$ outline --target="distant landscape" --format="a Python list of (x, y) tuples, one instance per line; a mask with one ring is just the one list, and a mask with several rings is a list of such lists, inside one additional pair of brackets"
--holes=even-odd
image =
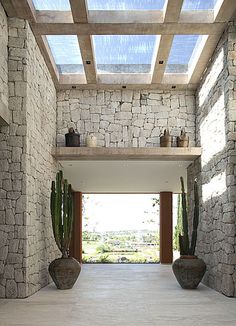
[(134, 231), (134, 230), (125, 230), (120, 231), (93, 232), (83, 231), (83, 263), (88, 263), (159, 263), (159, 234), (157, 231), (143, 230)]

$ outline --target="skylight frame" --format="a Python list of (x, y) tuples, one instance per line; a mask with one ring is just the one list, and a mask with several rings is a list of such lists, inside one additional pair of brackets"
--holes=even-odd
[[(45, 35), (46, 40), (50, 50), (52, 56), (58, 71), (59, 75), (73, 75), (75, 74), (79, 76), (85, 76), (85, 71), (84, 67), (81, 53), (79, 45), (78, 38), (76, 35)], [(64, 56), (68, 57), (68, 50), (73, 56), (70, 61)], [(73, 71), (76, 69), (77, 67), (77, 71)]]
[[(191, 66), (191, 74), (189, 70), (186, 82), (186, 74), (181, 74), (174, 76), (172, 80), (167, 78), (171, 77), (160, 74), (156, 75), (157, 70), (160, 71), (159, 58), (164, 59), (164, 68), (167, 52), (158, 50), (155, 65), (155, 74), (157, 77), (150, 82), (150, 85), (156, 81), (160, 87), (165, 84), (166, 85), (176, 82), (179, 85), (185, 85), (189, 87), (187, 83), (193, 79), (196, 84), (200, 75), (196, 70), (203, 71), (203, 64), (205, 65), (218, 41), (223, 29), (230, 17), (229, 16), (235, 9), (236, 5), (232, 3), (227, 3), (227, 0), (218, 0), (217, 5), (214, 9), (214, 13), (209, 14), (209, 11), (198, 13), (194, 11), (182, 11), (179, 16), (178, 20), (171, 21), (171, 12), (177, 17), (176, 12), (173, 8), (173, 3), (169, 1), (168, 5), (159, 17), (159, 21), (138, 21), (136, 17), (129, 16), (126, 20), (122, 17), (116, 17), (118, 24), (120, 19), (128, 25), (121, 25), (121, 31), (130, 34), (141, 31), (145, 34), (153, 34), (152, 31), (162, 31), (158, 33), (164, 35), (164, 29), (167, 28), (168, 32), (167, 36), (176, 31), (176, 34), (181, 34), (180, 30), (187, 31), (193, 31), (196, 33), (205, 34), (209, 32), (209, 36), (198, 56)], [(61, 83), (68, 88), (70, 83), (82, 84), (80, 78), (77, 74), (71, 75), (59, 75), (57, 70), (54, 65), (50, 50), (43, 39), (45, 34), (54, 34), (62, 34), (64, 29), (68, 35), (75, 33), (80, 36), (91, 35), (96, 31), (101, 35), (106, 34), (106, 30), (117, 35), (119, 30), (116, 26), (116, 22), (111, 23), (91, 21), (88, 11), (83, 8), (83, 4), (85, 0), (81, 0), (79, 7), (73, 0), (71, 1), (72, 11), (35, 11), (32, 5), (32, 0), (22, 0), (21, 8), (17, 8), (19, 14), (22, 18), (27, 15), (26, 19), (30, 19), (33, 23), (32, 28), (42, 52), (44, 53), (45, 59), (53, 78), (56, 82), (57, 88)], [(92, 62), (91, 68), (85, 65), (87, 53), (82, 41), (80, 45), (83, 49), (83, 59), (84, 67), (87, 67), (86, 73), (86, 77), (89, 77), (89, 83), (99, 85), (101, 82), (96, 70), (93, 70), (94, 58), (91, 50), (89, 53), (89, 58)], [(123, 81), (133, 82), (129, 75), (122, 74), (120, 78), (120, 83)], [(82, 4), (82, 15), (77, 11)], [(138, 78), (141, 74), (137, 74), (137, 84), (139, 83)], [(187, 23), (190, 29), (183, 26)], [(98, 24), (95, 28), (92, 23)], [(146, 33), (149, 29), (152, 33)], [(107, 76), (107, 84), (110, 81)], [(76, 24), (72, 23), (75, 18)], [(165, 20), (166, 14), (169, 18)], [(96, 75), (97, 78), (90, 77)], [(180, 4), (181, 0), (176, 2)], [(164, 83), (168, 80), (168, 84)], [(141, 14), (144, 15), (141, 9)], [(100, 25), (102, 30), (100, 32)], [(164, 54), (163, 58), (160, 56)]]
[[(152, 75), (158, 46), (160, 37), (159, 35), (93, 35), (92, 40), (94, 52), (94, 56), (96, 63), (96, 67), (98, 75), (102, 78), (101, 75), (112, 75), (117, 77), (119, 75), (128, 75), (132, 76), (139, 75)], [(117, 48), (112, 56), (107, 58), (107, 63), (103, 60), (107, 53), (102, 53), (103, 49), (106, 45), (103, 43), (107, 43), (107, 49), (110, 45), (112, 48), (118, 44)], [(131, 71), (136, 67), (141, 71)], [(137, 51), (135, 54), (135, 45), (137, 47)], [(110, 68), (110, 72), (105, 70)], [(131, 48), (127, 48), (131, 44)], [(143, 42), (141, 44), (137, 42)], [(116, 52), (118, 53), (116, 58)], [(123, 45), (125, 48), (122, 48)]]

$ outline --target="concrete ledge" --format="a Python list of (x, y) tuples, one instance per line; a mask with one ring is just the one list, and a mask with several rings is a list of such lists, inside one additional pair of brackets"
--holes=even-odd
[(175, 147), (167, 148), (162, 147), (150, 148), (112, 148), (98, 147), (94, 148), (84, 147), (58, 147), (53, 149), (52, 154), (56, 159), (60, 161), (83, 160), (139, 160), (174, 161), (193, 161), (201, 155), (201, 148), (197, 147), (187, 148), (179, 148)]
[(0, 125), (9, 125), (10, 121), (10, 113), (8, 108), (4, 102), (2, 100), (0, 96)]

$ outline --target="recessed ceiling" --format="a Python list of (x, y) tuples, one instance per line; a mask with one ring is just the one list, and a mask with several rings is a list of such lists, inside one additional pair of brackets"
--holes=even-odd
[(182, 176), (186, 179), (187, 168), (190, 162), (180, 161), (176, 162), (166, 161), (133, 161), (60, 161), (64, 172), (64, 175), (72, 185), (74, 190), (86, 193), (157, 193), (161, 191), (170, 191), (176, 193), (180, 193), (180, 176)]
[(22, 0), (20, 6), (13, 2), (10, 6), (7, 0), (2, 0), (9, 15), (29, 19), (37, 41), (44, 56), (57, 88), (69, 88), (74, 87), (91, 88), (116, 87), (121, 88), (124, 84), (128, 87), (167, 88), (175, 85), (176, 89), (181, 88), (196, 88), (211, 56), (227, 23), (233, 15), (236, 9), (236, 1), (222, 0), (99, 0)]

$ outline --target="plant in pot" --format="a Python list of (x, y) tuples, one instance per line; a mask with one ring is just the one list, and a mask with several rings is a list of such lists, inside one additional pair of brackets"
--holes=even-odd
[(61, 258), (56, 259), (50, 263), (49, 268), (49, 273), (52, 278), (58, 289), (68, 289), (72, 288), (78, 277), (80, 273), (81, 267), (77, 260), (69, 256), (69, 248), (72, 234), (73, 222), (73, 199), (71, 186), (66, 179), (63, 179), (63, 172), (59, 171), (56, 176), (56, 182), (52, 180), (51, 195), (51, 200), (50, 204), (52, 224), (54, 237), (57, 245), (62, 254)]
[(199, 221), (199, 199), (197, 181), (194, 181), (194, 209), (193, 226), (191, 240), (191, 242), (189, 238), (188, 217), (186, 198), (186, 193), (185, 193), (183, 177), (181, 177), (181, 187), (182, 209), (182, 225), (183, 227), (182, 234), (179, 235), (180, 258), (174, 261), (172, 268), (175, 276), (182, 288), (189, 289), (193, 289), (197, 288), (203, 277), (205, 273), (206, 269), (206, 265), (204, 261), (195, 255), (195, 251), (197, 239), (197, 232)]

